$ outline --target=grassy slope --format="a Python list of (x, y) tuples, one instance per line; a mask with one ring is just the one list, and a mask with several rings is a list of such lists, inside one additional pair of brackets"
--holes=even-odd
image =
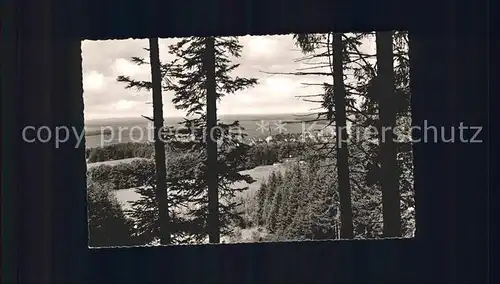
[(90, 168), (95, 167), (100, 165), (104, 165), (115, 166), (122, 163), (130, 163), (135, 160), (145, 159), (143, 158), (126, 158), (128, 159), (114, 160), (99, 162), (91, 163), (87, 163), (87, 168)]

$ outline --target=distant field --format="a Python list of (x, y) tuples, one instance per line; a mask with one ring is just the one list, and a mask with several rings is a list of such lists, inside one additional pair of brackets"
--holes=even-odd
[(260, 186), (263, 181), (268, 178), (271, 173), (274, 172), (281, 171), (283, 174), (287, 166), (284, 164), (277, 164), (279, 165), (274, 165), (260, 166), (250, 170), (241, 171), (240, 174), (248, 174), (256, 181), (249, 185), (244, 182), (240, 182), (233, 185), (236, 187), (241, 187), (248, 186), (249, 188), (248, 190), (241, 193), (244, 197), (250, 197), (256, 193)]
[[(244, 174), (248, 174), (256, 181), (249, 185), (244, 182), (235, 183), (233, 187), (241, 187), (248, 186), (249, 189), (241, 193), (245, 198), (252, 197), (260, 187), (260, 184), (274, 171), (279, 171), (283, 172), (286, 168), (285, 164), (274, 165), (260, 166), (250, 170), (241, 171), (240, 173)], [(139, 199), (140, 195), (136, 193), (134, 187), (129, 189), (123, 189), (115, 191), (114, 193), (120, 203), (123, 207), (123, 209), (130, 209), (129, 201), (135, 201)], [(104, 164), (111, 165), (115, 165), (123, 163), (129, 163), (135, 160), (142, 159), (140, 158), (129, 158), (131, 159), (126, 159), (110, 161), (91, 163), (87, 164), (87, 168), (91, 168), (100, 165)]]

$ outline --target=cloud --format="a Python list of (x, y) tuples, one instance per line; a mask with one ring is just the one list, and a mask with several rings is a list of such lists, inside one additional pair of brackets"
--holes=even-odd
[(115, 104), (115, 108), (119, 110), (127, 110), (132, 108), (138, 103), (134, 101), (122, 100), (121, 100), (116, 103)]
[[(117, 76), (123, 75), (124, 76), (128, 76), (136, 78), (139, 76), (140, 77), (150, 77), (150, 73), (148, 69), (148, 65), (146, 65), (140, 66), (134, 63), (127, 59), (123, 58), (119, 58), (114, 61), (114, 63), (111, 68), (112, 70), (114, 75)], [(143, 78), (146, 79), (151, 79), (149, 78)]]
[(249, 60), (266, 60), (271, 59), (276, 56), (279, 51), (280, 43), (278, 38), (274, 39), (273, 38), (259, 37), (252, 37), (246, 41), (246, 46), (245, 53)]
[[(218, 114), (251, 114), (274, 113), (303, 113), (319, 106), (319, 104), (309, 103), (297, 97), (321, 92), (321, 86), (312, 86), (305, 88), (302, 83), (309, 83), (320, 84), (324, 82), (331, 82), (331, 78), (315, 76), (298, 76), (283, 74), (270, 75), (264, 72), (288, 73), (296, 71), (301, 68), (308, 68), (312, 66), (296, 60), (303, 56), (290, 35), (280, 36), (250, 36), (240, 37), (240, 42), (243, 46), (242, 57), (233, 60), (241, 65), (233, 72), (233, 76), (258, 78), (259, 85), (222, 98), (218, 105)], [(129, 40), (82, 41), (85, 118), (139, 117), (141, 115), (152, 115), (152, 106), (146, 103), (151, 102), (151, 93), (147, 91), (139, 91), (132, 89), (125, 89), (125, 84), (115, 81), (119, 75), (126, 75), (141, 80), (150, 80), (150, 65), (139, 66), (131, 61), (131, 57), (141, 57), (149, 62), (149, 55), (146, 49), (149, 44), (147, 39), (127, 39)], [(184, 116), (183, 112), (176, 109), (172, 102), (173, 94), (167, 92), (163, 94), (164, 106), (164, 112), (166, 116)], [(172, 55), (168, 53), (168, 46), (178, 41), (177, 39), (159, 39), (160, 58), (163, 62), (173, 60)], [(362, 48), (373, 49), (373, 44)], [(324, 72), (329, 68), (323, 68)]]
[(85, 90), (94, 91), (94, 90), (98, 90), (104, 87), (104, 75), (95, 71), (91, 71), (83, 76), (83, 86)]
[(294, 91), (295, 89), (300, 87), (300, 82), (297, 81), (287, 77), (270, 77), (265, 79), (265, 85), (274, 93), (289, 93)]

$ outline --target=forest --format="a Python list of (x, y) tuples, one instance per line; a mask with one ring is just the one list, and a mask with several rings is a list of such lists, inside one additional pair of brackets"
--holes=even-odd
[[(141, 143), (122, 143), (86, 149), (87, 169), (89, 247), (256, 242), (413, 237), (415, 233), (415, 214), (411, 133), (410, 83), (407, 32), (395, 32), (304, 34), (291, 35), (303, 56), (297, 59), (309, 67), (281, 74), (291, 76), (317, 76), (324, 79), (321, 94), (305, 94), (301, 99), (320, 103), (321, 107), (311, 112), (317, 121), (326, 121), (325, 126), (334, 127), (335, 136), (325, 139), (292, 133), (274, 135), (272, 140), (245, 144), (231, 129), (241, 126), (238, 121), (223, 123), (218, 119), (217, 105), (225, 97), (256, 86), (260, 81), (255, 78), (243, 78), (230, 74), (240, 66), (233, 59), (239, 57), (243, 48), (237, 37), (187, 37), (168, 47), (172, 61), (160, 62), (158, 39), (149, 39), (148, 58), (131, 57), (137, 66), (148, 65), (151, 71), (151, 81), (141, 81), (126, 75), (115, 78), (124, 88), (150, 91), (154, 114), (143, 118), (154, 124), (154, 141)], [(179, 127), (190, 129), (194, 139), (180, 139), (165, 130), (162, 91), (175, 94), (172, 102), (177, 109), (185, 111), (186, 118)], [(246, 171), (274, 164), (283, 165), (283, 170), (270, 171), (254, 192), (248, 186), (258, 182)], [(140, 196), (125, 209), (113, 193), (131, 187)], [(359, 48), (366, 39), (376, 42), (375, 54), (365, 54)], [(106, 161), (136, 158), (130, 162), (110, 165)], [(398, 131), (383, 132), (384, 128)]]

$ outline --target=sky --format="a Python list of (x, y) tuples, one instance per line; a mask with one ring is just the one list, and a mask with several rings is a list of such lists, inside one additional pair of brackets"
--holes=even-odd
[[(317, 94), (321, 92), (321, 86), (304, 86), (303, 83), (317, 83), (330, 82), (332, 78), (316, 76), (303, 76), (268, 74), (263, 72), (293, 72), (305, 67), (310, 67), (303, 62), (296, 61), (303, 56), (290, 34), (279, 36), (250, 36), (240, 37), (240, 42), (243, 46), (241, 57), (234, 60), (241, 65), (231, 73), (235, 76), (257, 78), (260, 83), (256, 86), (224, 97), (218, 104), (218, 115), (255, 114), (308, 113), (317, 111), (319, 104), (305, 101), (297, 96)], [(151, 93), (147, 91), (138, 91), (134, 89), (125, 89), (125, 84), (117, 82), (116, 78), (121, 75), (127, 75), (135, 79), (150, 80), (150, 65), (137, 66), (129, 60), (134, 56), (149, 59), (148, 52), (143, 49), (148, 47), (148, 39), (90, 41), (86, 40), (82, 42), (82, 58), (84, 101), (85, 105), (84, 114), (86, 120), (96, 119), (152, 116), (152, 105), (147, 103), (151, 101)], [(184, 116), (184, 112), (176, 109), (171, 101), (173, 97), (172, 92), (163, 92), (164, 115), (175, 117)], [(172, 56), (168, 54), (167, 47), (179, 39), (159, 39), (160, 60), (164, 62), (172, 60)], [(364, 43), (362, 49), (370, 53), (374, 53), (374, 43)]]

